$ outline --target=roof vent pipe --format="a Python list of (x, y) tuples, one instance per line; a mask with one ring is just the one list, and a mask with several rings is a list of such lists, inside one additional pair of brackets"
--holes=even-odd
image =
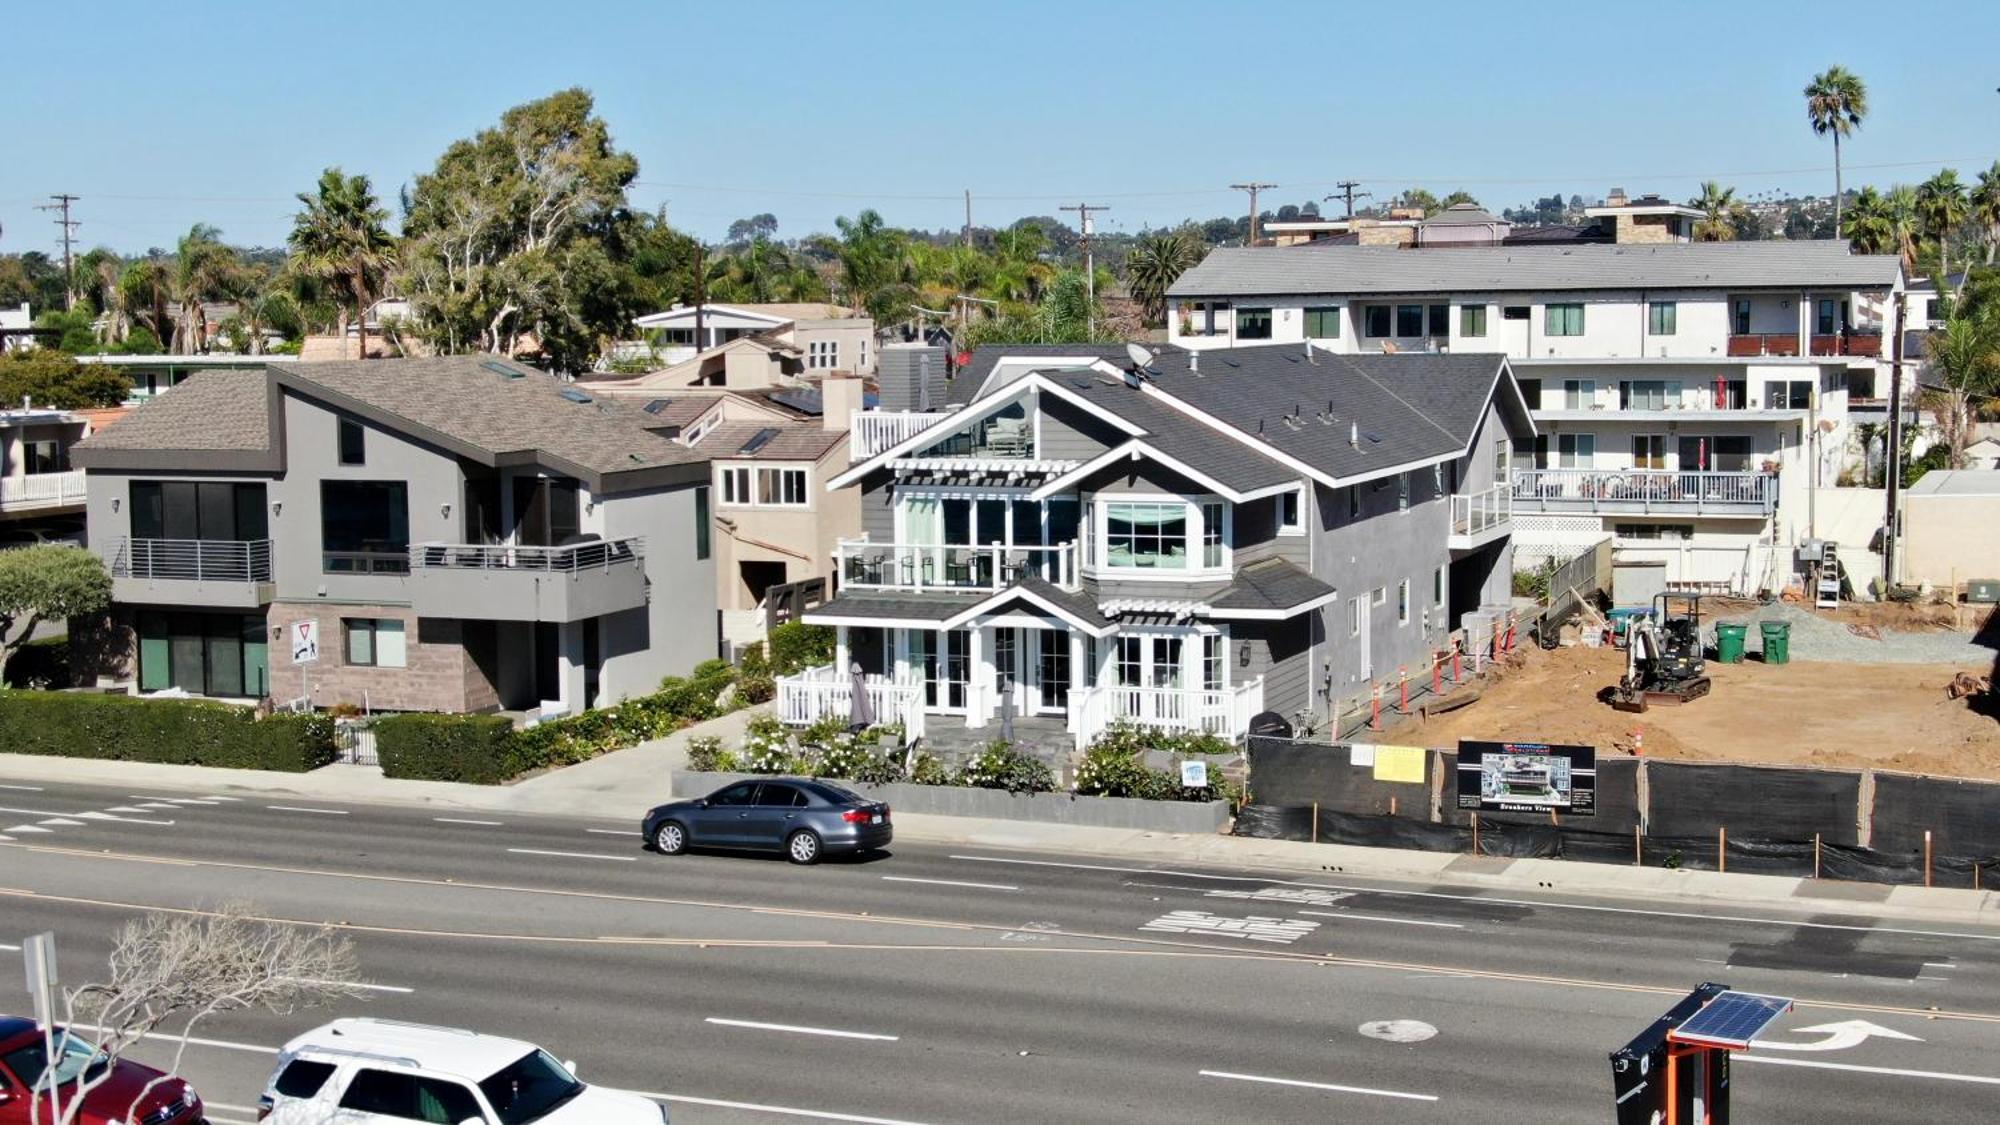
[(1349, 442), (1351, 447), (1358, 448), (1359, 439), (1358, 428), (1358, 423), (1351, 423)]
[(1188, 357), (1188, 369), (1191, 374), (1199, 374), (1199, 351), (1190, 351)]

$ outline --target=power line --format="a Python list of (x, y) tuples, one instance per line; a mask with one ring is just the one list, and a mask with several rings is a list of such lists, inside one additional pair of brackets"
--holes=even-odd
[(1109, 206), (1080, 203), (1073, 206), (1062, 206), (1060, 210), (1077, 212), (1079, 219), (1079, 229), (1086, 261), (1087, 313), (1087, 333), (1094, 338), (1094, 314), (1095, 310), (1094, 287), (1094, 260), (1091, 243), (1093, 229), (1091, 217), (1092, 212), (1109, 211)]
[(1356, 193), (1355, 188), (1359, 187), (1359, 181), (1351, 180), (1338, 181), (1336, 186), (1339, 190), (1334, 194), (1323, 197), (1323, 201), (1329, 201), (1339, 198), (1344, 201), (1346, 217), (1351, 219), (1354, 215), (1354, 202), (1356, 198), (1372, 198), (1372, 193), (1364, 192)]
[(55, 220), (61, 231), (60, 237), (63, 250), (65, 290), (65, 311), (73, 311), (77, 295), (74, 280), (73, 245), (75, 231), (81, 221), (71, 219), (71, 204), (80, 201), (80, 197), (66, 193), (58, 193), (49, 197), (55, 203), (38, 205), (37, 210), (60, 212), (60, 218)]
[(1248, 245), (1253, 246), (1257, 245), (1258, 239), (1257, 225), (1258, 219), (1258, 195), (1261, 190), (1279, 187), (1274, 183), (1253, 182), (1231, 184), (1230, 189), (1235, 190), (1247, 191), (1249, 195), (1249, 232)]

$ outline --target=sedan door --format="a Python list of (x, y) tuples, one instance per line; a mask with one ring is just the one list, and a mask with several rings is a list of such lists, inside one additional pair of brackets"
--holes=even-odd
[(800, 817), (807, 803), (805, 795), (795, 786), (780, 782), (764, 782), (748, 819), (745, 844), (761, 848), (781, 848), (792, 831), (803, 823)]
[(749, 821), (753, 811), (759, 782), (745, 781), (730, 785), (707, 798), (706, 807), (693, 809), (689, 814), (692, 842), (697, 845), (742, 846), (749, 842)]

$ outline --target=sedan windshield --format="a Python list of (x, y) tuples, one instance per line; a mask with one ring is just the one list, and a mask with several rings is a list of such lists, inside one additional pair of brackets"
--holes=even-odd
[(545, 1051), (535, 1050), (479, 1083), (480, 1089), (504, 1125), (520, 1125), (537, 1120), (583, 1091), (584, 1087), (564, 1067)]
[[(58, 1031), (57, 1038), (58, 1065), (55, 1069), (55, 1082), (62, 1084), (74, 1083), (93, 1062), (103, 1062), (93, 1044)], [(38, 1039), (7, 1054), (4, 1058), (8, 1068), (30, 1088), (40, 1087), (44, 1079), (48, 1057), (43, 1042)]]

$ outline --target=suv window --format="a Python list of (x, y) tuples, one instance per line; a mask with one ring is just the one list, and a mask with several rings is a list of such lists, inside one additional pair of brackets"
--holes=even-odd
[(468, 1087), (452, 1081), (379, 1070), (363, 1069), (357, 1073), (340, 1100), (340, 1107), (394, 1118), (445, 1125), (455, 1125), (468, 1119), (483, 1120), (484, 1116)]
[(764, 783), (761, 789), (757, 802), (760, 806), (773, 807), (799, 807), (805, 804), (804, 796), (793, 786), (774, 783)]
[(333, 1064), (303, 1059), (294, 1059), (280, 1072), (274, 1083), (275, 1092), (286, 1097), (309, 1099), (316, 1095), (336, 1069)]
[(741, 782), (719, 791), (710, 798), (711, 805), (724, 806), (739, 806), (752, 804), (757, 785), (755, 782)]

